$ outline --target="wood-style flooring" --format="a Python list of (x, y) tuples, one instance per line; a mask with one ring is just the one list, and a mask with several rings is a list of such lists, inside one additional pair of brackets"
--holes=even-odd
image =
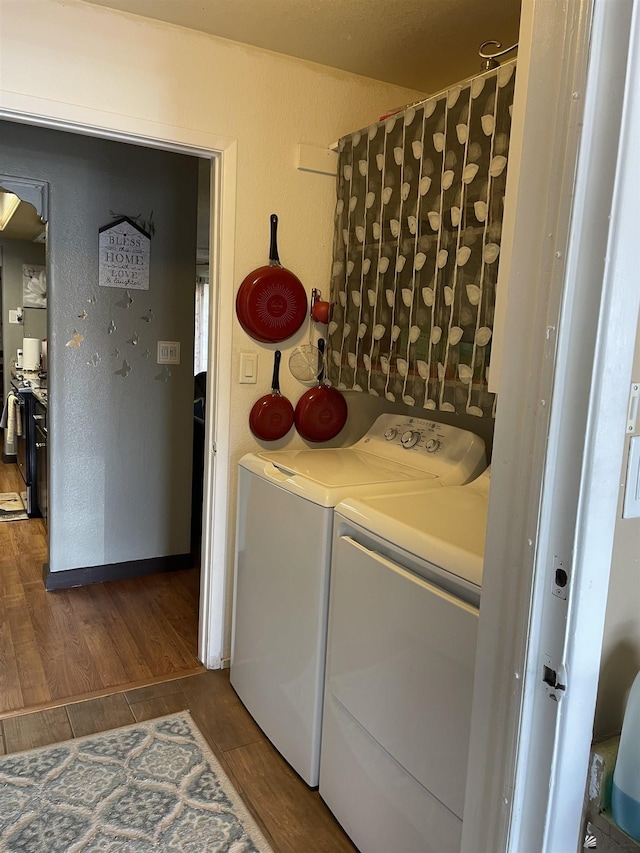
[[(47, 535), (41, 518), (0, 523), (0, 716), (17, 710), (38, 707), (87, 695), (95, 695), (205, 670), (197, 658), (199, 568), (50, 592), (44, 590), (43, 565), (47, 559)], [(19, 491), (21, 483), (17, 466), (3, 463), (0, 467), (0, 492)]]
[(4, 719), (0, 724), (2, 732), (1, 748), (8, 753), (45, 745), (184, 710), (188, 710), (233, 784), (254, 817), (276, 853), (358, 853), (315, 791), (309, 789), (269, 743), (240, 702), (230, 685), (226, 670), (205, 673), (34, 713)]
[[(199, 569), (49, 592), (44, 589), (42, 567), (47, 558), (46, 530), (40, 519), (0, 523), (0, 753), (20, 751), (188, 709), (276, 853), (358, 853), (315, 791), (309, 789), (267, 740), (231, 688), (227, 671), (207, 672), (197, 659)], [(20, 491), (21, 481), (16, 466), (0, 464), (0, 491)]]

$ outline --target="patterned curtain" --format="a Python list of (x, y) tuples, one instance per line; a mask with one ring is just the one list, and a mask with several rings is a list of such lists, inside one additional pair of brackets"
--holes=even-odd
[(331, 295), (332, 313), (328, 331), (328, 377), (337, 388), (360, 391), (426, 409), (491, 417), (494, 400), (487, 388), (515, 73), (515, 59), (340, 141)]

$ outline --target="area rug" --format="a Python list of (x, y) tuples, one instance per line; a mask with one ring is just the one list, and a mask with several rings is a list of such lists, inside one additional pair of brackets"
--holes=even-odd
[(23, 498), (19, 493), (13, 493), (0, 493), (0, 522), (7, 521), (25, 520), (29, 518), (25, 508), (26, 492)]
[(180, 853), (274, 853), (266, 841), (187, 712), (177, 714), (0, 758), (0, 850), (14, 853)]

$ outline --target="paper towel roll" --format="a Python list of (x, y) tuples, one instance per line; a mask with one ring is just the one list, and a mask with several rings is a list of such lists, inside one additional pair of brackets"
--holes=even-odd
[(41, 340), (33, 338), (23, 338), (23, 366), (24, 370), (39, 370), (41, 361)]

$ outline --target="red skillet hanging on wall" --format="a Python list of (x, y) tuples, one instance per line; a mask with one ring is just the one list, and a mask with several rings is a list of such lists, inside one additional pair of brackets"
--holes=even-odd
[(270, 242), (269, 265), (258, 268), (245, 277), (238, 291), (236, 299), (236, 310), (239, 322), (245, 331), (255, 340), (266, 343), (276, 343), (291, 337), (301, 326), (307, 315), (307, 297), (303, 285), (295, 275), (280, 264), (277, 245), (277, 233), (278, 217), (273, 213), (270, 218)]
[(344, 427), (347, 417), (347, 404), (343, 395), (336, 389), (326, 384), (324, 380), (324, 340), (320, 339), (317, 344), (321, 352), (323, 367), (320, 372), (317, 386), (306, 391), (298, 401), (294, 414), (295, 425), (298, 432), (304, 439), (314, 442), (320, 442), (327, 441), (335, 437)]
[(249, 422), (251, 431), (258, 439), (269, 441), (281, 438), (287, 433), (293, 424), (294, 418), (294, 412), (291, 402), (281, 394), (279, 384), (279, 370), (281, 353), (278, 349), (274, 354), (274, 367), (271, 394), (265, 395), (255, 402), (250, 413)]

